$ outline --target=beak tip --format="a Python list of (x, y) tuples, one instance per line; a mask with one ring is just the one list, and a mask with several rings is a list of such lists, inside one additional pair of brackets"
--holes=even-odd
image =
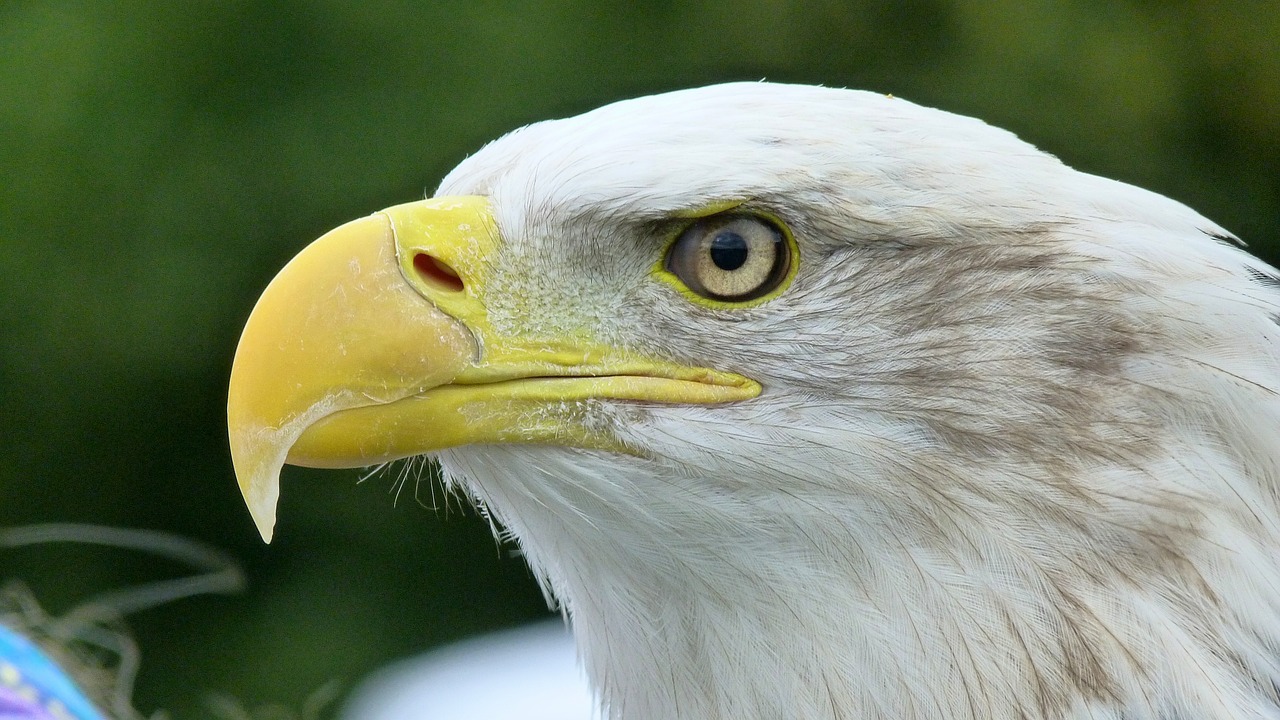
[(258, 529), (265, 544), (269, 544), (272, 542), (274, 530), (274, 518), (273, 520), (262, 522), (257, 524)]
[(255, 423), (244, 419), (242, 414), (231, 408), (228, 415), (233, 419), (229, 424), (229, 432), (233, 470), (245, 504), (263, 540), (269, 544), (273, 537), (280, 491), (280, 476), (288, 449), (297, 432), (263, 429)]
[(251, 500), (247, 503), (253, 520), (264, 542), (270, 544), (273, 538), (276, 519), (277, 492), (270, 497), (261, 497)]

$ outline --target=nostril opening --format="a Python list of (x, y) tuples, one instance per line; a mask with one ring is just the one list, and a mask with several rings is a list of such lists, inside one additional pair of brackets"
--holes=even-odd
[(423, 279), (438, 289), (450, 292), (458, 292), (464, 288), (464, 284), (456, 271), (450, 266), (436, 258), (426, 253), (416, 253), (413, 259), (414, 268)]

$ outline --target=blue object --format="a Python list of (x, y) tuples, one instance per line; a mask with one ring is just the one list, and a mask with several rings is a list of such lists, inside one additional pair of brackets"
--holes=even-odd
[(0, 720), (106, 720), (69, 676), (33, 643), (5, 626), (0, 625)]

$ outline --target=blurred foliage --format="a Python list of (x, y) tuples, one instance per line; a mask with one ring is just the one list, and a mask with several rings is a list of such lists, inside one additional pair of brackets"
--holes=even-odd
[[(212, 691), (230, 692), (251, 705), (276, 700), (294, 705), (333, 677), (352, 682), (381, 663), (446, 640), (542, 615), (546, 607), (527, 571), (471, 511), (433, 511), (412, 499), (412, 482), (396, 503), (395, 477), (287, 471), (276, 544), (262, 547), (234, 486), (224, 436), (225, 382), (239, 330), (260, 290), (296, 250), (331, 227), (381, 207), (424, 196), (447, 169), (488, 139), (529, 121), (571, 114), (623, 97), (725, 80), (757, 78), (876, 89), (1004, 125), (1076, 167), (1148, 187), (1192, 205), (1274, 259), (1280, 232), (1280, 8), (1276, 2), (937, 0), (864, 2), (760, 0), (628, 3), (569, 0), (537, 3), (471, 2), (197, 0), (190, 2), (7, 0), (0, 4), (0, 223), (3, 431), (0, 450), (0, 524), (73, 521), (168, 530), (219, 545), (243, 561), (251, 584), (245, 596), (194, 599), (142, 614), (131, 621), (145, 653), (137, 705), (169, 708), (177, 718), (209, 716), (203, 700)], [(4, 552), (0, 577), (22, 576), (55, 611), (87, 592), (160, 576), (174, 569), (110, 550), (46, 547)]]

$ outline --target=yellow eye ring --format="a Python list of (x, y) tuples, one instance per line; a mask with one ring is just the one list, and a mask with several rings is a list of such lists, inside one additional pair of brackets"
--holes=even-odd
[(669, 244), (658, 272), (662, 278), (705, 303), (709, 301), (716, 306), (739, 306), (762, 302), (780, 293), (790, 281), (795, 269), (795, 241), (782, 223), (770, 217), (748, 212), (728, 212), (697, 219), (682, 229)]

